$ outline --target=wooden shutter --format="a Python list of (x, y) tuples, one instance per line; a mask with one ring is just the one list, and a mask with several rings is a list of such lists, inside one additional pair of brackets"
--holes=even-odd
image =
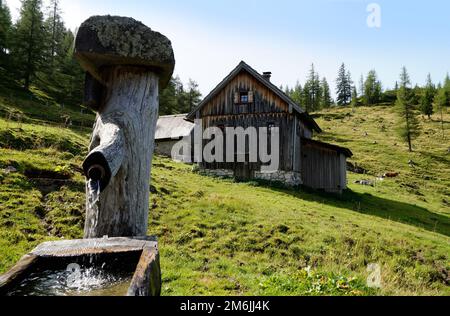
[(235, 92), (234, 97), (234, 102), (235, 104), (239, 104), (240, 102), (240, 96), (239, 92)]
[(248, 103), (254, 103), (254, 93), (253, 91), (249, 91), (248, 94)]

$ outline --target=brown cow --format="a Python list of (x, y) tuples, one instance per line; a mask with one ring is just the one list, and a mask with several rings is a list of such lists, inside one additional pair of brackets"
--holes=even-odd
[(397, 172), (393, 173), (395, 172), (389, 172), (391, 173), (386, 173), (382, 176), (385, 178), (395, 178), (399, 176), (399, 173)]

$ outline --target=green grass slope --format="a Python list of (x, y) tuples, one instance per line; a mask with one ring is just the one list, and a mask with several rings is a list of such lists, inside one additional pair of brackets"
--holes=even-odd
[[(350, 190), (341, 197), (266, 185), (262, 183), (236, 183), (231, 180), (210, 178), (193, 173), (191, 166), (175, 163), (159, 157), (155, 158), (152, 176), (149, 234), (159, 235), (164, 295), (450, 295), (450, 228), (448, 148), (440, 135), (438, 122), (423, 121), (424, 134), (416, 143), (416, 152), (410, 155), (392, 131), (395, 124), (395, 116), (390, 108), (358, 108), (354, 114), (350, 109), (332, 110), (317, 114), (317, 119), (325, 131), (321, 139), (349, 147), (356, 154), (352, 161), (368, 171), (366, 175), (349, 174)], [(30, 122), (20, 123), (0, 118), (0, 272), (5, 272), (24, 254), (43, 240), (82, 238), (84, 216), (84, 180), (79, 168), (86, 153), (89, 130), (80, 128), (68, 129), (52, 123), (37, 124), (33, 115), (25, 112)], [(368, 277), (367, 266), (373, 262), (382, 266), (382, 289), (368, 289), (366, 281)], [(400, 177), (377, 182), (375, 187), (364, 187), (352, 183), (356, 180), (373, 180), (385, 172), (400, 172)], [(5, 171), (9, 167), (15, 167), (16, 172)], [(415, 161), (413, 168), (408, 164), (409, 160)]]

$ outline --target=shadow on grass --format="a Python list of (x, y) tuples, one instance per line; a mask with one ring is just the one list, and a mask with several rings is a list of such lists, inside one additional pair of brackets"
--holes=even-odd
[(330, 194), (306, 188), (289, 189), (280, 184), (272, 184), (257, 181), (259, 182), (252, 182), (259, 186), (264, 187), (293, 196), (300, 199), (312, 202), (320, 203), (339, 208), (344, 208), (362, 214), (374, 216), (424, 229), (428, 231), (438, 233), (450, 237), (450, 218), (439, 214), (433, 213), (423, 207), (398, 201), (391, 200), (379, 197), (366, 193), (358, 193), (351, 190), (346, 190), (342, 196)]
[(422, 151), (418, 151), (419, 153), (425, 157), (429, 157), (433, 159), (434, 160), (438, 161), (440, 163), (450, 165), (450, 159), (444, 156), (440, 156), (432, 153), (430, 152)]

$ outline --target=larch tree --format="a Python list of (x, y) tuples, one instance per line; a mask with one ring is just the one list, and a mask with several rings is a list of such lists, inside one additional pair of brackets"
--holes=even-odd
[(200, 103), (202, 94), (199, 90), (199, 86), (198, 83), (191, 79), (189, 79), (187, 87), (186, 98), (187, 104), (186, 102), (186, 107), (185, 112), (189, 112), (193, 110)]
[(319, 75), (315, 70), (314, 64), (312, 64), (308, 79), (305, 85), (304, 89), (305, 107), (308, 112), (312, 112), (318, 110), (320, 105), (320, 99), (321, 91)]
[(161, 91), (160, 96), (160, 115), (164, 115), (179, 114), (177, 110), (178, 102), (176, 94), (176, 81), (172, 78), (167, 87)]
[(31, 83), (38, 70), (41, 69), (44, 59), (46, 32), (44, 26), (44, 20), (42, 10), (42, 0), (23, 0), (20, 12), (20, 16), (18, 21), (15, 25), (13, 47), (12, 52), (16, 69), (19, 71), (20, 75), (24, 81), (24, 88), (29, 89)]
[(355, 111), (355, 110), (358, 105), (358, 92), (356, 86), (354, 86), (352, 90), (352, 97), (351, 106), (353, 111)]
[(60, 0), (50, 0), (50, 4), (49, 9), (48, 16), (45, 22), (45, 27), (47, 31), (48, 42), (47, 53), (52, 73), (57, 66), (55, 63), (56, 57), (61, 54), (61, 50), (64, 49), (64, 44), (65, 36), (67, 31), (61, 16)]
[(324, 77), (321, 82), (321, 93), (320, 108), (322, 109), (326, 109), (331, 107), (333, 103), (333, 100), (331, 96), (330, 86), (329, 85), (326, 78)]
[(428, 74), (426, 86), (425, 86), (420, 102), (420, 109), (422, 114), (427, 116), (430, 120), (434, 112), (433, 109), (433, 105), (435, 94), (435, 87), (432, 81), (431, 76), (432, 75)]
[(77, 61), (73, 57), (73, 49), (74, 35), (70, 30), (66, 30), (63, 41), (57, 46), (54, 64), (55, 64), (55, 70), (53, 73), (51, 82), (53, 83), (58, 90), (58, 94), (56, 96), (60, 102), (64, 102), (68, 103), (77, 104), (81, 103), (83, 92), (85, 73), (82, 69)]
[(397, 99), (396, 106), (401, 119), (399, 123), (398, 130), (400, 136), (404, 141), (408, 143), (409, 151), (412, 152), (413, 150), (412, 142), (420, 135), (420, 128), (419, 123), (416, 116), (416, 111), (412, 103), (412, 94), (411, 83), (406, 67), (403, 67), (400, 77), (400, 84), (399, 89), (397, 95)]
[(382, 93), (382, 89), (381, 82), (379, 81), (375, 70), (371, 70), (368, 74), (368, 75), (364, 84), (364, 103), (368, 106), (376, 104), (380, 102)]
[(5, 66), (7, 62), (6, 60), (10, 47), (10, 43), (12, 26), (10, 10), (6, 4), (0, 0), (0, 66)]
[(438, 88), (438, 93), (437, 93), (434, 101), (438, 111), (440, 115), (442, 134), (443, 138), (445, 138), (444, 114), (444, 113), (450, 105), (450, 78), (448, 74), (447, 75), (444, 81), (444, 85), (443, 86), (439, 85)]
[(295, 87), (290, 91), (290, 95), (289, 95), (295, 103), (299, 105), (303, 105), (304, 99), (303, 93), (303, 89), (299, 81), (297, 81)]
[(364, 77), (362, 74), (359, 81), (359, 94), (360, 96), (364, 96), (364, 91), (365, 93), (364, 86)]

